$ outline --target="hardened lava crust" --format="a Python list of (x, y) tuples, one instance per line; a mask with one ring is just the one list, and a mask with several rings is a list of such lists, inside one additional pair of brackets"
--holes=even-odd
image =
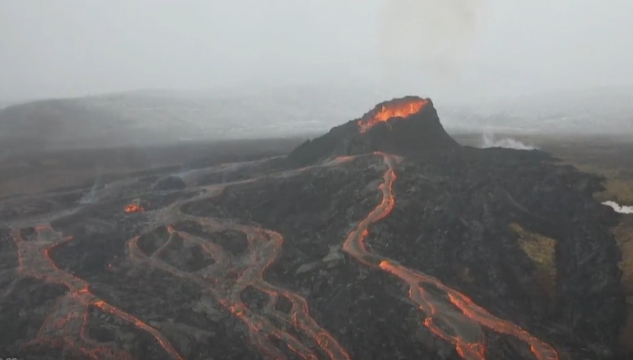
[(0, 354), (23, 359), (359, 359), (539, 359), (619, 359), (625, 356), (617, 341), (625, 316), (625, 297), (620, 285), (619, 252), (610, 228), (618, 222), (617, 214), (594, 200), (592, 194), (601, 189), (600, 179), (559, 164), (545, 152), (502, 149), (477, 149), (458, 145), (444, 130), (430, 99), (408, 97), (380, 103), (370, 112), (296, 148), (287, 156), (224, 164), (189, 166), (187, 171), (153, 173), (88, 188), (68, 189), (0, 200)]

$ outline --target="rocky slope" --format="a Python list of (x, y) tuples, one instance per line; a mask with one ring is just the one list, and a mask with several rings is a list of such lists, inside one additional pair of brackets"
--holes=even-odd
[(378, 105), (359, 119), (350, 121), (345, 124), (332, 128), (328, 133), (320, 137), (307, 141), (292, 152), (289, 156), (289, 161), (293, 164), (300, 165), (307, 164), (330, 157), (370, 153), (378, 150), (393, 154), (418, 157), (453, 153), (459, 146), (445, 131), (431, 100), (412, 96), (383, 102)]
[(600, 179), (560, 165), (544, 152), (460, 147), (445, 133), (430, 100), (410, 97), (382, 103), (369, 113), (297, 148), (289, 157), (236, 164), (208, 165), (179, 174), (159, 173), (94, 189), (81, 189), (6, 200), (0, 204), (0, 255), (3, 259), (0, 280), (5, 290), (0, 297), (0, 349), (5, 353), (55, 358), (180, 359), (483, 359), (621, 359), (625, 356), (617, 338), (624, 319), (625, 299), (620, 285), (619, 252), (609, 228), (617, 222), (617, 214), (591, 197), (600, 187)]

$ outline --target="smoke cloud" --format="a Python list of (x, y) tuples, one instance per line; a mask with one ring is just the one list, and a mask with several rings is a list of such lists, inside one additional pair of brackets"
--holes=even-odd
[(381, 14), (379, 53), (383, 68), (389, 77), (414, 76), (424, 76), (430, 81), (444, 83), (448, 80), (457, 79), (460, 69), (467, 60), (487, 11), (487, 0), (387, 0)]

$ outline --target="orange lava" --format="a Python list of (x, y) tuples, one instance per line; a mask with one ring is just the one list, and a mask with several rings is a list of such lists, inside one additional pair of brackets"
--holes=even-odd
[(365, 133), (370, 128), (380, 122), (385, 122), (392, 118), (400, 117), (404, 118), (420, 111), (428, 102), (428, 100), (422, 99), (413, 99), (415, 100), (394, 102), (386, 105), (382, 105), (381, 109), (368, 119), (362, 119), (357, 122), (361, 133)]
[[(258, 227), (185, 214), (181, 210), (183, 205), (215, 196), (231, 183), (208, 187), (207, 192), (189, 199), (178, 201), (150, 215), (154, 224), (166, 226), (170, 237), (152, 254), (145, 253), (139, 245), (140, 235), (127, 242), (128, 258), (131, 263), (160, 270), (195, 284), (214, 297), (221, 306), (244, 323), (251, 341), (262, 353), (275, 360), (286, 360), (286, 354), (271, 341), (278, 339), (300, 359), (315, 360), (322, 354), (333, 360), (350, 360), (349, 355), (336, 339), (318, 324), (310, 315), (307, 299), (297, 294), (264, 281), (263, 274), (279, 255), (284, 239), (280, 233)], [(527, 343), (538, 360), (558, 360), (558, 355), (554, 349), (514, 324), (496, 317), (472, 302), (468, 297), (445, 285), (435, 278), (403, 266), (392, 260), (369, 251), (365, 244), (370, 225), (389, 215), (396, 204), (392, 187), (396, 177), (394, 167), (400, 158), (382, 153), (374, 153), (382, 157), (386, 167), (381, 185), (382, 201), (348, 234), (342, 249), (363, 264), (389, 273), (408, 285), (410, 298), (425, 315), (424, 325), (437, 336), (452, 344), (462, 358), (470, 360), (485, 360), (485, 339), (481, 326), (515, 337)], [(91, 307), (112, 315), (152, 335), (158, 344), (174, 359), (183, 360), (182, 356), (159, 331), (137, 318), (107, 303), (90, 292), (90, 283), (58, 268), (49, 255), (53, 249), (71, 240), (54, 231), (49, 225), (37, 226), (35, 240), (24, 240), (19, 230), (13, 231), (12, 236), (18, 250), (20, 274), (67, 287), (70, 291), (58, 299), (55, 309), (47, 316), (36, 337), (26, 346), (39, 344), (64, 348), (93, 359), (132, 359), (133, 355), (113, 343), (100, 343), (90, 338), (87, 333), (88, 314)], [(198, 222), (208, 234), (229, 230), (245, 233), (247, 240), (247, 250), (240, 256), (233, 255), (214, 242), (173, 228), (167, 224), (182, 221)], [(216, 260), (212, 265), (192, 272), (182, 270), (168, 262), (171, 256), (165, 256), (177, 242), (176, 237), (189, 246), (198, 246), (202, 253)], [(384, 109), (366, 124), (367, 128), (380, 121), (417, 112), (427, 102), (418, 100), (400, 109)], [(242, 301), (242, 294), (249, 286), (269, 296), (263, 308), (251, 308)], [(286, 313), (275, 306), (281, 298), (287, 299), (292, 306)], [(340, 157), (320, 166), (334, 166), (353, 159), (353, 157)], [(125, 213), (144, 211), (138, 203), (132, 203), (125, 207)], [(433, 285), (440, 293), (427, 291), (426, 285)], [(290, 170), (280, 175), (298, 174), (302, 171)], [(232, 183), (248, 183), (256, 179), (250, 179)]]
[(36, 227), (36, 239), (27, 241), (23, 238), (19, 230), (13, 231), (12, 237), (18, 248), (19, 266), (18, 271), (21, 275), (35, 278), (50, 283), (63, 285), (67, 287), (70, 292), (59, 298), (54, 309), (46, 318), (35, 339), (31, 340), (26, 346), (32, 346), (38, 344), (64, 348), (94, 359), (133, 359), (133, 355), (112, 343), (100, 343), (88, 337), (86, 330), (89, 308), (93, 307), (123, 320), (152, 335), (160, 346), (175, 359), (184, 360), (162, 334), (139, 319), (105, 302), (90, 292), (88, 282), (58, 268), (50, 256), (50, 252), (55, 248), (73, 239), (70, 237), (65, 238), (47, 224)]
[[(272, 359), (284, 360), (287, 356), (272, 343), (270, 339), (277, 339), (285, 343), (286, 347), (300, 358), (308, 360), (317, 360), (318, 356), (310, 346), (299, 340), (294, 332), (312, 340), (332, 360), (350, 360), (349, 356), (339, 343), (310, 316), (307, 301), (299, 295), (263, 281), (263, 274), (277, 257), (283, 242), (283, 237), (278, 233), (257, 227), (232, 224), (224, 224), (211, 219), (185, 215), (179, 212), (173, 216), (197, 222), (212, 233), (217, 231), (228, 230), (238, 231), (246, 234), (248, 247), (245, 255), (238, 257), (226, 253), (222, 247), (210, 241), (167, 226), (169, 237), (153, 254), (144, 254), (138, 243), (141, 237), (135, 237), (128, 242), (128, 253), (132, 261), (162, 270), (174, 276), (186, 279), (197, 284), (215, 298), (223, 308), (242, 321), (248, 329), (251, 342), (263, 353)], [(215, 260), (213, 265), (195, 272), (186, 272), (161, 259), (161, 255), (167, 251), (177, 235), (185, 243), (199, 246), (202, 252)], [(241, 299), (242, 292), (250, 286), (268, 295), (268, 301), (262, 309), (250, 309)], [(274, 308), (280, 297), (285, 297), (292, 305), (288, 314)], [(276, 325), (275, 321), (283, 326)]]
[(127, 213), (142, 212), (144, 211), (143, 207), (138, 204), (134, 203), (131, 203), (126, 206), (124, 210)]
[[(367, 250), (365, 243), (369, 225), (387, 216), (392, 210), (395, 204), (395, 200), (392, 187), (396, 177), (394, 169), (395, 158), (387, 154), (379, 153), (387, 166), (380, 189), (383, 196), (381, 203), (368, 214), (345, 239), (343, 250), (365, 265), (378, 268), (395, 276), (404, 282), (409, 286), (409, 297), (425, 315), (424, 325), (437, 336), (451, 343), (462, 358), (470, 360), (485, 360), (485, 340), (481, 325), (497, 332), (513, 336), (523, 341), (529, 345), (532, 352), (538, 360), (558, 360), (558, 355), (552, 347), (536, 338), (515, 324), (496, 317), (472, 302), (469, 298), (453, 289), (448, 287), (435, 278), (407, 268), (390, 259), (373, 253)], [(446, 294), (446, 298), (427, 291), (424, 286), (430, 284)]]
[[(252, 343), (272, 359), (285, 360), (286, 356), (270, 340), (280, 339), (289, 349), (303, 359), (318, 360), (314, 349), (317, 345), (321, 353), (334, 360), (350, 360), (349, 356), (339, 343), (310, 316), (307, 302), (303, 297), (263, 281), (262, 274), (278, 255), (284, 238), (278, 233), (256, 227), (231, 225), (225, 226), (209, 218), (198, 218), (184, 214), (180, 210), (180, 206), (195, 201), (216, 196), (230, 183), (205, 188), (205, 192), (197, 197), (174, 203), (152, 215), (159, 219), (163, 215), (172, 220), (194, 220), (207, 227), (232, 228), (247, 234), (249, 254), (247, 259), (238, 259), (227, 253), (219, 246), (207, 240), (167, 227), (170, 237), (167, 242), (151, 255), (144, 254), (137, 245), (138, 236), (128, 243), (130, 261), (155, 267), (179, 277), (194, 281), (218, 299), (220, 304), (247, 326)], [(23, 276), (36, 278), (49, 283), (64, 285), (69, 289), (68, 293), (59, 298), (53, 311), (47, 316), (36, 337), (27, 343), (25, 347), (40, 345), (67, 350), (92, 359), (133, 359), (133, 355), (113, 342), (101, 343), (90, 338), (87, 333), (89, 309), (95, 308), (121, 319), (153, 336), (156, 341), (173, 359), (185, 360), (161, 333), (141, 320), (107, 303), (90, 292), (90, 283), (58, 268), (49, 255), (52, 250), (73, 239), (64, 237), (46, 224), (36, 227), (36, 240), (25, 240), (18, 229), (11, 234), (18, 249), (19, 267), (17, 271)], [(174, 236), (181, 236), (183, 241), (199, 245), (204, 253), (214, 258), (216, 262), (208, 268), (192, 273), (183, 271), (161, 260), (161, 254), (169, 248)], [(241, 300), (241, 292), (250, 286), (268, 295), (270, 299), (261, 313), (247, 307)], [(292, 304), (288, 314), (275, 308), (277, 300), (283, 296)], [(125, 207), (125, 213), (144, 212), (143, 206), (134, 201)], [(329, 163), (320, 166), (333, 166), (352, 159), (338, 158)], [(254, 179), (232, 182), (241, 184), (257, 181)], [(113, 269), (113, 264), (108, 264), (107, 269)], [(287, 171), (288, 176), (297, 171)], [(304, 344), (306, 338), (313, 339)]]

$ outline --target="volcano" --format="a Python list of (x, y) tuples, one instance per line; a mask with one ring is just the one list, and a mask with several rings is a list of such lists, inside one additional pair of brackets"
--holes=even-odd
[(611, 230), (619, 214), (595, 201), (592, 194), (601, 189), (601, 178), (559, 164), (546, 152), (461, 147), (445, 132), (430, 99), (407, 97), (378, 104), (372, 111), (296, 148), (287, 156), (224, 164), (197, 161), (182, 172), (164, 169), (94, 187), (61, 190), (0, 200), (0, 324), (0, 353), (17, 358), (50, 359), (298, 359), (363, 360), (368, 359), (493, 360), (623, 359), (626, 355), (618, 340), (626, 305), (618, 264), (620, 254)]
[(296, 165), (306, 165), (321, 160), (338, 156), (355, 155), (380, 151), (387, 153), (411, 157), (431, 157), (456, 151), (460, 147), (445, 131), (431, 100), (413, 96), (409, 96), (380, 103), (360, 118), (331, 129), (328, 133), (320, 137), (305, 142), (289, 155), (289, 161)]

